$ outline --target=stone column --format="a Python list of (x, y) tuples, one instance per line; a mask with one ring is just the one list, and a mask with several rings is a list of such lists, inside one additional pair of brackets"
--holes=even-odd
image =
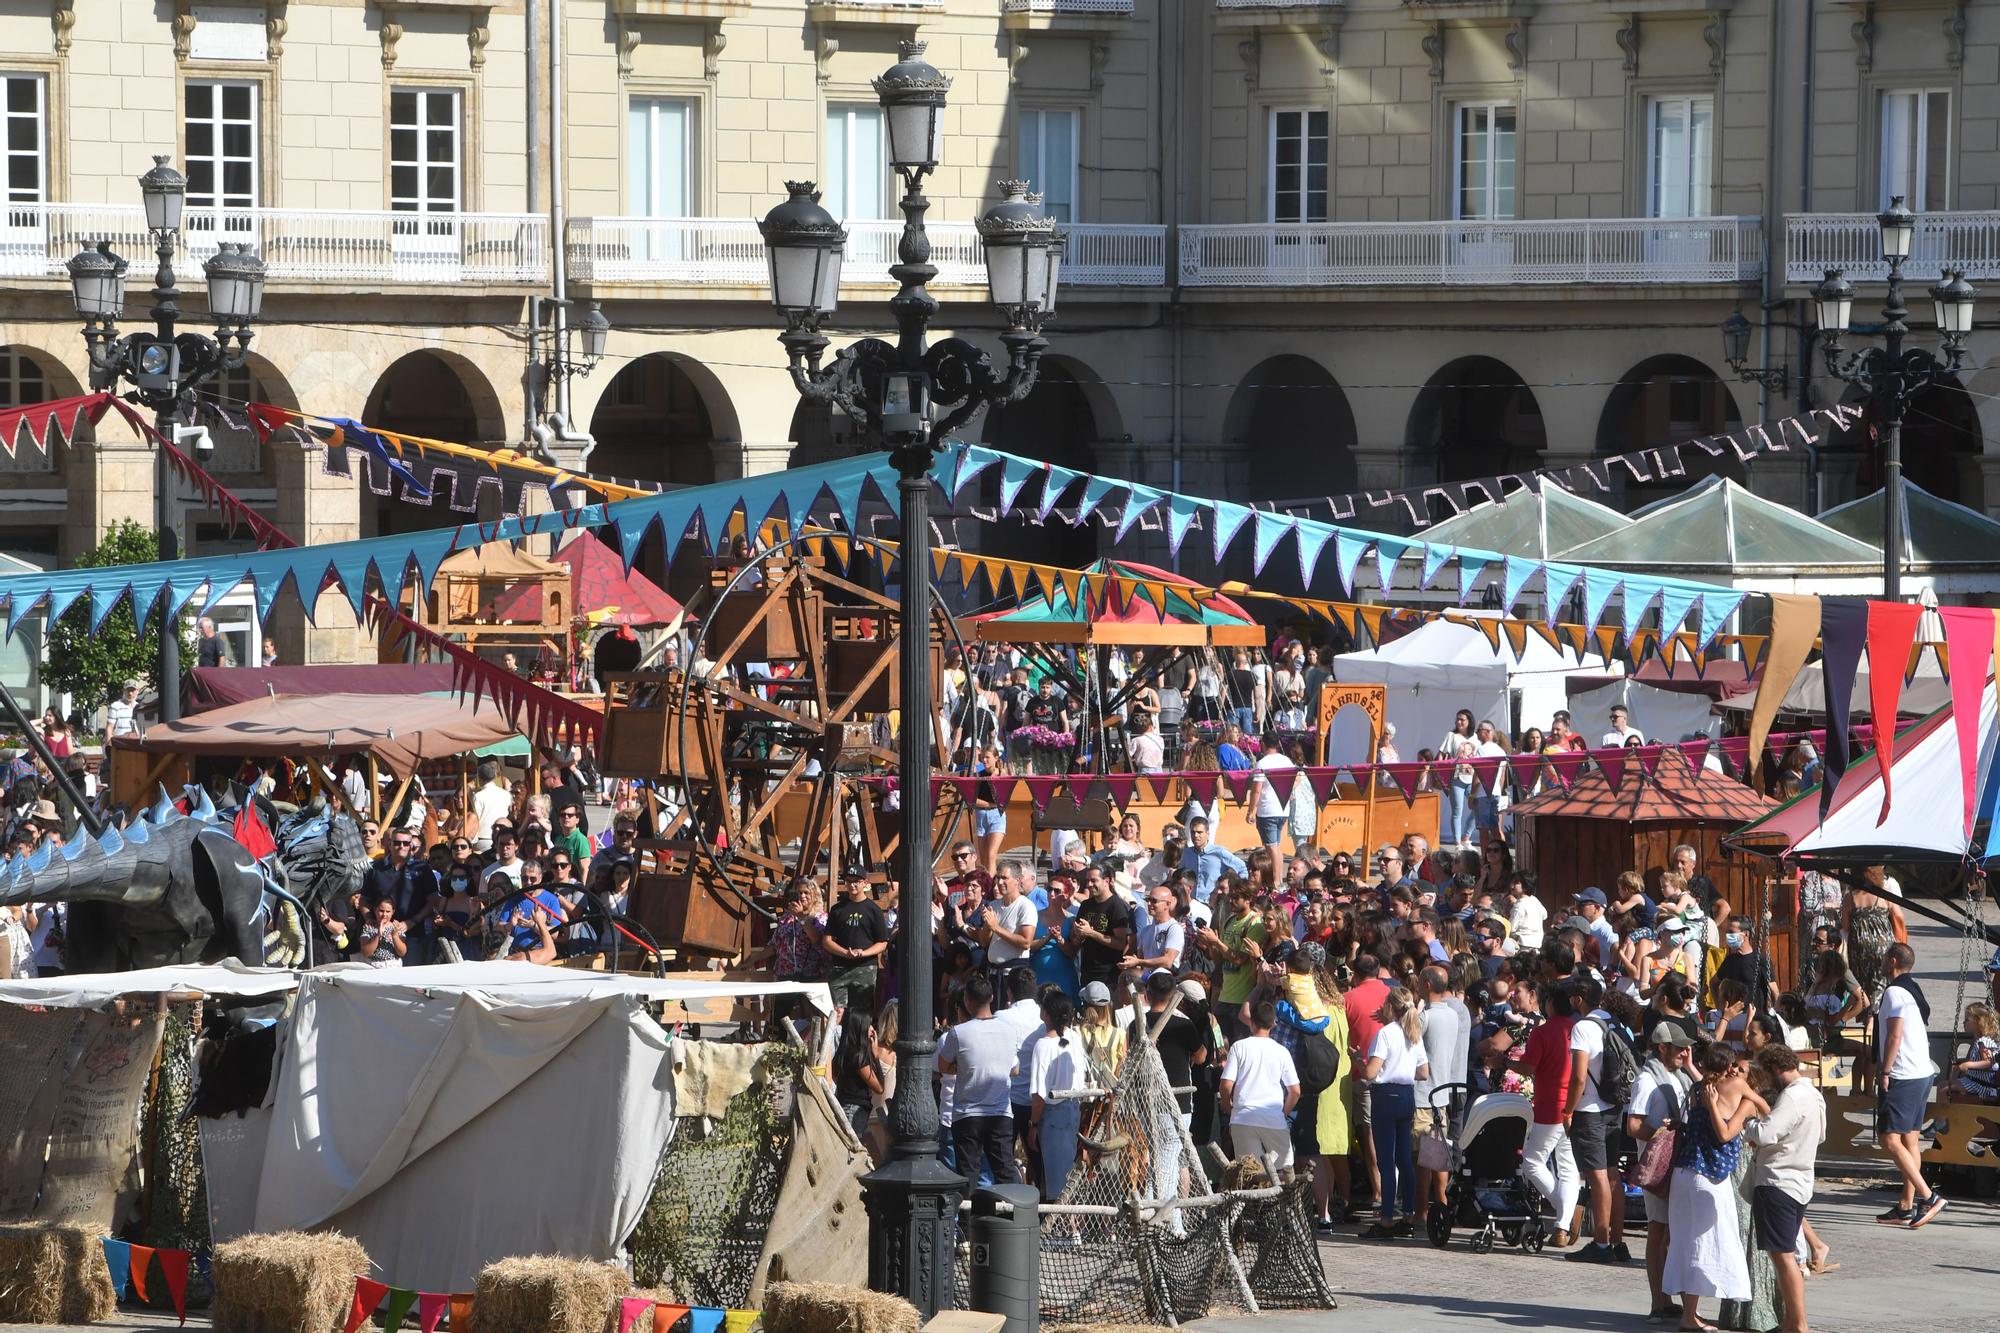
[[(304, 547), (356, 540), (361, 536), (361, 481), (355, 477), (339, 477), (325, 473), (323, 446), (305, 447), (282, 431), (270, 441), (270, 470), (275, 482), (278, 526)], [(294, 600), (280, 599), (264, 632), (276, 640), (281, 661), (297, 663), (339, 663), (375, 660), (374, 646), (359, 629), (344, 593), (333, 589), (316, 601), (313, 619), (309, 624)], [(300, 597), (311, 597), (314, 590), (300, 588)]]

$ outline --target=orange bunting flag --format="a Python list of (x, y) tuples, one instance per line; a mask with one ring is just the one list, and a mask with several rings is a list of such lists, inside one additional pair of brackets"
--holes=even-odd
[(470, 1293), (448, 1295), (448, 1311), (449, 1325), (454, 1333), (464, 1333), (471, 1325), (475, 1295)]
[(1772, 594), (1772, 631), (1769, 641), (1769, 654), (1753, 706), (1748, 742), (1748, 765), (1753, 784), (1761, 772), (1764, 747), (1782, 701), (1801, 671), (1818, 637), (1821, 623), (1821, 605), (1819, 597), (1799, 594)]
[(655, 1305), (652, 1333), (672, 1333), (676, 1325), (691, 1312), (691, 1307), (661, 1303)]
[(1908, 662), (1921, 620), (1923, 607), (1908, 603), (1870, 601), (1867, 613), (1867, 643), (1871, 668), (1869, 680), (1870, 707), (1884, 795), (1878, 816), (1878, 826), (1885, 821), (1891, 807), (1891, 782), (1897, 712), (1905, 680), (1904, 665)]
[(134, 1244), (130, 1247), (131, 1263), (130, 1273), (132, 1290), (138, 1301), (145, 1302), (149, 1299), (146, 1287), (146, 1278), (155, 1252), (153, 1248)]

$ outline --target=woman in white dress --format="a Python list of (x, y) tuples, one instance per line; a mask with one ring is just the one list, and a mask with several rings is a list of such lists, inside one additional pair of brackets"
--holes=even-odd
[(1704, 1297), (1747, 1302), (1753, 1291), (1738, 1217), (1733, 1175), (1741, 1148), (1742, 1127), (1753, 1117), (1770, 1113), (1767, 1104), (1750, 1088), (1733, 1053), (1717, 1044), (1702, 1049), (1695, 1062), (1703, 1079), (1689, 1103), (1686, 1124), (1677, 1125), (1669, 1206), (1669, 1242), (1661, 1283), (1661, 1292), (1681, 1298), (1681, 1330), (1707, 1330), (1717, 1327), (1699, 1319), (1698, 1302)]

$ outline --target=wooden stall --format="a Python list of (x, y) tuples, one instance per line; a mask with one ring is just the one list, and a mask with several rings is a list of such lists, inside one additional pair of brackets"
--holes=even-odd
[[(404, 608), (426, 627), (488, 656), (510, 648), (528, 660), (545, 654), (561, 661), (574, 612), (571, 567), (547, 561), (506, 543), (492, 543), (451, 556), (441, 564), (430, 588), (405, 593)], [(393, 635), (382, 642), (382, 661), (400, 660), (401, 647)]]
[[(1636, 870), (1646, 876), (1649, 893), (1656, 893), (1672, 847), (1685, 843), (1695, 849), (1699, 868), (1737, 911), (1755, 911), (1761, 904), (1776, 863), (1767, 857), (1724, 845), (1724, 839), (1777, 805), (1721, 772), (1693, 772), (1677, 750), (1667, 752), (1652, 776), (1643, 775), (1636, 760), (1628, 764), (1616, 789), (1599, 768), (1580, 776), (1568, 791), (1548, 790), (1513, 810), (1517, 864), (1533, 869), (1540, 878), (1541, 897), (1552, 909), (1566, 906), (1575, 892), (1590, 886), (1609, 887), (1621, 871)], [(1793, 976), (1796, 880), (1788, 877), (1770, 886), (1771, 916), (1768, 951), (1779, 977)]]

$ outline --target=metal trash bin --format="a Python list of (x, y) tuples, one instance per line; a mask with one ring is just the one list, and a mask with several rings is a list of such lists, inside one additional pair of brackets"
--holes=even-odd
[(972, 1193), (967, 1226), (970, 1251), (969, 1300), (971, 1310), (999, 1314), (1007, 1318), (1004, 1333), (1039, 1333), (1039, 1192), (1032, 1186), (1011, 1184), (984, 1187)]

